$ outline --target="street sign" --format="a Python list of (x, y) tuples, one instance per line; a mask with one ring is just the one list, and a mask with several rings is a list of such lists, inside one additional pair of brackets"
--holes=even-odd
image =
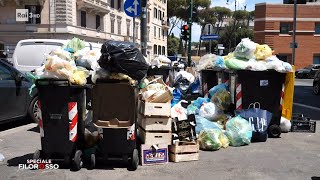
[(140, 0), (126, 0), (124, 4), (124, 9), (126, 14), (130, 17), (136, 17), (140, 15), (141, 11), (140, 4)]
[(219, 38), (219, 36), (215, 34), (212, 34), (208, 35), (201, 35), (200, 39), (203, 40), (218, 40)]
[(213, 24), (206, 24), (204, 30), (203, 34), (213, 34), (214, 33), (214, 29), (212, 25)]
[[(293, 48), (293, 45), (294, 43), (291, 42), (290, 44), (290, 48)], [(298, 48), (298, 44), (297, 41), (294, 46), (296, 48)]]

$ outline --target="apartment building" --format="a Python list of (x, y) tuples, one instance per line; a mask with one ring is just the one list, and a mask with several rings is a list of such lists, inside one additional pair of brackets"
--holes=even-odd
[[(140, 18), (136, 18), (135, 23), (135, 30), (133, 30), (133, 19), (125, 14), (124, 9), (124, 0), (0, 0), (0, 51), (6, 51), (11, 56), (18, 41), (24, 39), (69, 39), (75, 37), (92, 42), (103, 42), (108, 39), (123, 41), (133, 41), (133, 34), (135, 32), (136, 42), (139, 46), (141, 34)], [(149, 59), (160, 54), (167, 55), (167, 32), (169, 27), (167, 22), (167, 0), (148, 0), (148, 47), (147, 51)], [(16, 9), (28, 9), (29, 13), (31, 12), (35, 15), (26, 21), (18, 21), (16, 17)]]
[[(293, 4), (274, 4), (262, 3), (260, 4), (256, 4), (255, 9), (255, 23), (254, 30), (255, 34), (254, 38), (255, 42), (262, 44), (268, 44), (273, 49), (275, 54), (281, 59), (290, 63), (292, 62), (292, 49), (290, 48), (290, 44), (293, 40), (292, 34), (293, 24)], [(320, 4), (314, 1), (309, 3), (297, 5), (297, 18), (296, 41), (298, 44), (298, 48), (296, 49), (295, 64), (297, 68), (301, 68), (313, 63), (316, 64), (320, 63), (320, 10)]]

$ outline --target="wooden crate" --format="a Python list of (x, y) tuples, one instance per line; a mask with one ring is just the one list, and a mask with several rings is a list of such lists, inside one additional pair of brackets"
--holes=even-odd
[(139, 127), (139, 136), (142, 142), (142, 143), (147, 144), (169, 144), (167, 145), (172, 144), (172, 135), (171, 131), (145, 131), (143, 128)]
[(141, 165), (155, 165), (168, 163), (169, 159), (168, 154), (168, 144), (160, 144), (156, 145), (156, 148), (153, 147), (153, 145), (149, 145), (143, 144), (141, 146)]
[(139, 112), (144, 115), (147, 116), (156, 116), (167, 117), (171, 117), (171, 102), (169, 101), (166, 103), (153, 103), (141, 101), (140, 103)]
[(169, 153), (170, 151), (169, 157), (171, 162), (177, 162), (194, 161), (199, 160), (199, 143), (187, 142), (178, 142), (173, 145), (170, 145), (169, 148)]
[(167, 117), (146, 117), (140, 114), (138, 116), (138, 122), (139, 126), (143, 128), (144, 130), (149, 131), (171, 131), (172, 123), (172, 119)]

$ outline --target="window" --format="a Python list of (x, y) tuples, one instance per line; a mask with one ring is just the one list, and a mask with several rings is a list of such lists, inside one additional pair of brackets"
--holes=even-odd
[(286, 55), (277, 55), (278, 59), (282, 61), (287, 62), (288, 60), (288, 56)]
[(138, 34), (139, 28), (139, 24), (136, 23), (135, 28), (135, 36), (137, 40), (138, 38), (139, 32)]
[(162, 19), (162, 16), (161, 18), (162, 14), (160, 10), (158, 10), (158, 19), (162, 20), (160, 19)]
[(118, 34), (121, 35), (121, 20), (116, 21), (118, 22)]
[(165, 20), (167, 19), (164, 19), (165, 15), (165, 12), (163, 12), (162, 16), (162, 20)]
[(157, 12), (157, 8), (154, 8), (154, 18), (156, 18), (157, 19), (158, 15), (157, 17), (158, 10)]
[(157, 55), (157, 45), (154, 45), (154, 49), (153, 47), (154, 51), (154, 55)]
[(162, 55), (165, 55), (166, 53), (166, 49), (164, 45), (162, 48)]
[(130, 20), (127, 20), (126, 24), (127, 22), (127, 36), (130, 36), (130, 28), (131, 24)]
[(85, 11), (81, 11), (81, 25), (82, 27), (86, 27), (86, 12)]
[(158, 38), (162, 37), (161, 36), (161, 29), (159, 28)]
[(147, 15), (148, 17), (147, 16), (148, 21), (146, 22), (150, 23), (150, 13), (149, 11)]
[(121, 11), (122, 9), (122, 0), (118, 0), (118, 10)]
[(320, 54), (316, 55), (314, 55), (313, 58), (313, 64), (320, 64)]
[(111, 8), (115, 8), (115, 0), (111, 0)]
[(115, 22), (115, 18), (113, 17), (111, 17), (111, 33), (115, 34), (113, 33), (115, 33), (114, 26)]
[(98, 15), (96, 15), (96, 29), (101, 29), (100, 24), (101, 26), (101, 17)]
[(150, 27), (147, 27), (147, 41), (150, 41)]
[[(28, 9), (29, 11), (29, 13), (37, 14), (41, 14), (41, 6), (33, 5), (27, 5), (26, 4), (25, 9)], [(25, 23), (30, 24), (40, 24), (41, 22), (41, 18), (32, 17), (34, 18), (29, 18), (27, 22)]]
[(161, 46), (159, 44), (158, 49), (158, 54), (161, 55)]
[(0, 80), (13, 80), (13, 78), (9, 69), (8, 69), (1, 64), (0, 65)]
[(280, 25), (280, 34), (289, 34), (289, 31), (291, 31), (291, 27), (290, 23), (285, 22), (281, 22)]
[(154, 26), (154, 37), (156, 37), (157, 31), (156, 26)]
[(320, 23), (315, 23), (315, 34), (320, 34)]
[(162, 30), (162, 34), (163, 40), (165, 37), (165, 32), (166, 31)]

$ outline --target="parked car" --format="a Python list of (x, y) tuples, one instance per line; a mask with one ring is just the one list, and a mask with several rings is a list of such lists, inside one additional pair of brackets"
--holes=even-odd
[[(40, 67), (44, 63), (46, 59), (46, 55), (50, 53), (51, 51), (61, 47), (66, 43), (67, 43), (67, 40), (55, 39), (25, 39), (27, 40), (22, 40), (18, 42), (14, 51), (13, 56), (13, 66), (18, 70), (23, 73), (29, 72)], [(85, 42), (85, 48), (92, 49), (98, 49), (100, 52), (102, 44), (95, 43), (89, 42)]]
[(27, 117), (28, 116), (37, 123), (38, 121), (38, 116), (39, 108), (37, 103), (38, 99), (37, 94), (37, 90), (33, 88), (31, 95), (29, 95), (29, 89), (33, 84), (32, 80), (30, 79), (24, 74), (15, 69), (12, 65), (3, 60), (0, 60), (0, 120), (0, 124), (2, 123)]
[(318, 70), (320, 69), (320, 64), (314, 64), (310, 65), (304, 68), (300, 69), (298, 69), (295, 73), (296, 77), (299, 78), (313, 78)]
[(320, 70), (318, 70), (314, 78), (313, 85), (313, 93), (317, 95), (319, 95), (320, 93)]

